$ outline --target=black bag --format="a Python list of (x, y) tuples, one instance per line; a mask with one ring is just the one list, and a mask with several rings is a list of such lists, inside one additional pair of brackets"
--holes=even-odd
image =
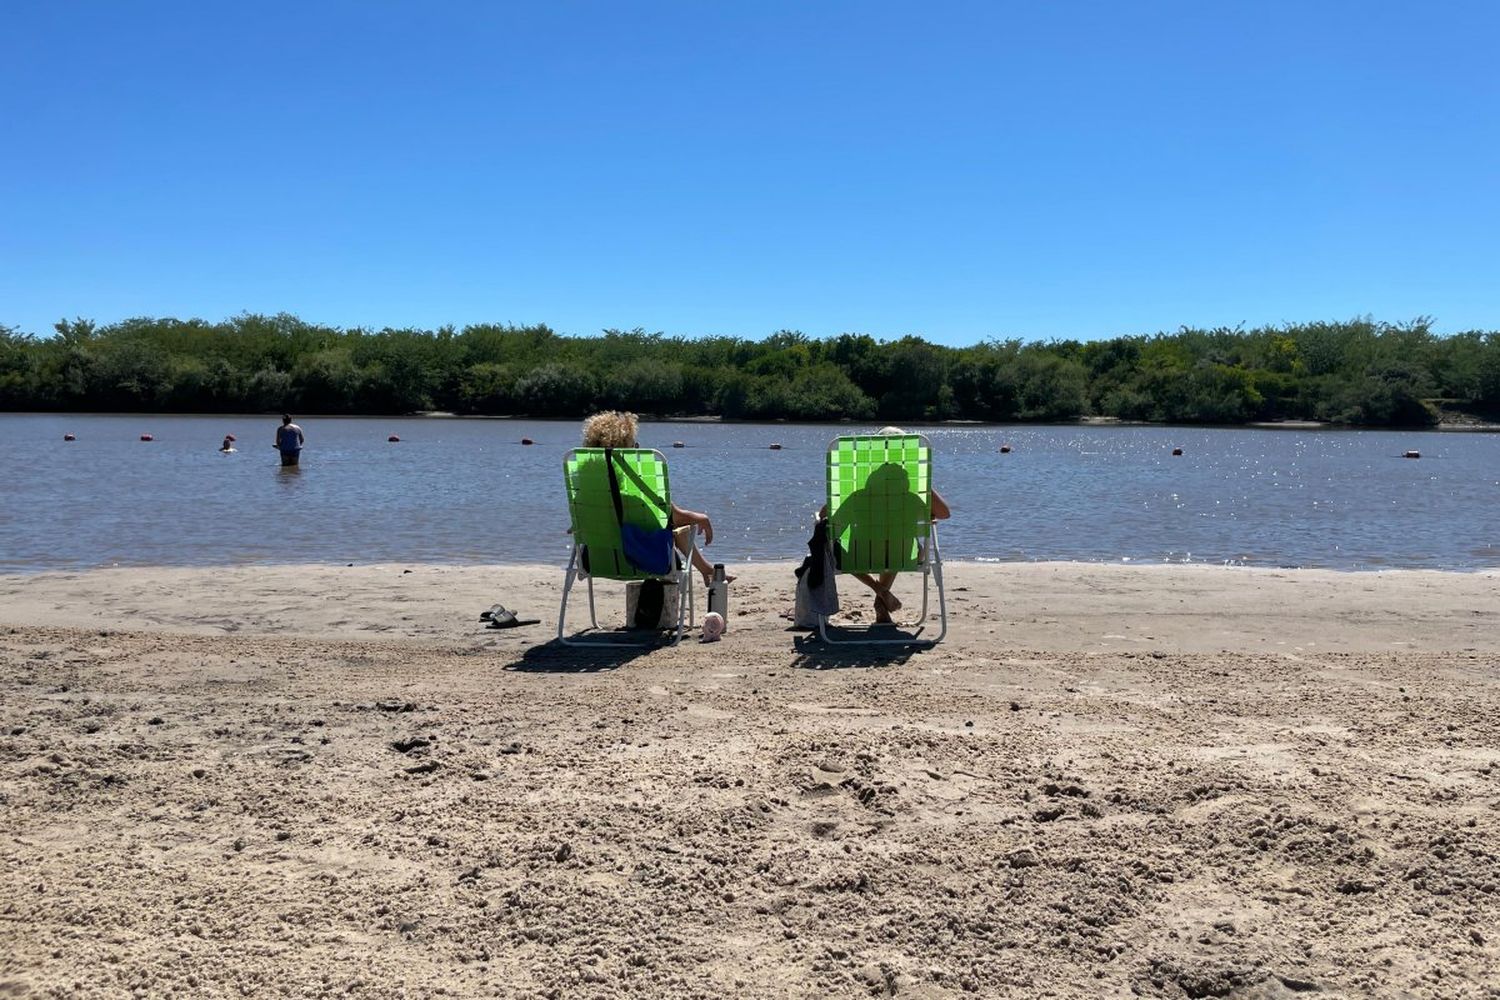
[(642, 581), (632, 626), (639, 629), (658, 629), (665, 599), (665, 586), (661, 580), (650, 579)]

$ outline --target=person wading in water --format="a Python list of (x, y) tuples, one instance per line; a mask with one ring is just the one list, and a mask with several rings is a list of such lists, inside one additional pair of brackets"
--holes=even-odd
[(293, 423), (290, 414), (282, 414), (282, 425), (277, 429), (275, 446), (280, 452), (282, 466), (298, 466), (300, 455), (304, 442), (304, 435), (302, 430), (297, 424)]

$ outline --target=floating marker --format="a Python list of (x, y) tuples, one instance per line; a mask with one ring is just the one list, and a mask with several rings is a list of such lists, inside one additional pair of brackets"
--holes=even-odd
[(1420, 451), (1414, 450), (1409, 450), (1404, 452), (1402, 457), (1408, 459), (1419, 459), (1421, 455)]
[(1013, 448), (1008, 444), (1002, 444), (999, 449), (1000, 453), (1005, 454), (1009, 454)]
[(1171, 454), (1174, 456), (1183, 456), (1183, 449), (1179, 447), (1173, 448)]
[(534, 440), (527, 437), (523, 437), (520, 441), (520, 444), (524, 446), (530, 446), (534, 444)]
[(62, 439), (66, 442), (71, 442), (76, 440), (75, 434), (70, 433), (65, 433)]
[(399, 436), (392, 434), (387, 439), (389, 443), (398, 443), (400, 440)]
[(686, 447), (683, 441), (675, 441), (672, 443), (672, 447), (678, 449)]
[(146, 433), (140, 435), (140, 441), (145, 442), (150, 442), (154, 440), (153, 434)]
[(769, 446), (769, 450), (781, 450), (783, 446), (781, 443), (771, 443)]

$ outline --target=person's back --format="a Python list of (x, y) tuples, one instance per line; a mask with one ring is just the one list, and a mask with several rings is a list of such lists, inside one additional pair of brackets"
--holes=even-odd
[[(897, 463), (886, 463), (871, 473), (863, 487), (846, 497), (833, 519), (837, 534), (832, 540), (839, 557), (864, 547), (866, 557), (880, 552), (886, 565), (897, 565), (924, 558), (923, 544), (928, 534), (927, 525), (932, 521), (948, 519), (951, 512), (946, 502), (935, 489), (929, 487), (927, 503), (915, 492), (905, 469)], [(875, 592), (875, 620), (877, 624), (891, 624), (890, 613), (901, 608), (903, 603), (889, 590), (897, 575), (896, 569), (888, 569), (877, 575), (856, 571), (852, 574)], [(883, 437), (898, 437), (906, 434), (900, 427), (887, 426), (878, 433)], [(827, 517), (829, 513), (826, 503), (818, 513), (820, 519)]]
[(282, 425), (277, 429), (275, 445), (281, 454), (283, 466), (294, 466), (298, 464), (305, 438), (302, 429), (292, 421), (290, 415), (284, 414), (282, 420)]
[(887, 464), (874, 471), (867, 480), (865, 487), (848, 496), (836, 515), (843, 547), (852, 550), (860, 546), (878, 546), (893, 563), (917, 557), (919, 541), (926, 538), (926, 523), (932, 518), (931, 507), (912, 491), (905, 470), (899, 465)]

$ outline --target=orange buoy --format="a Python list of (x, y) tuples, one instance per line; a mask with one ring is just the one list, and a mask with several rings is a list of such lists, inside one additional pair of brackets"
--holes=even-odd
[(520, 444), (524, 446), (530, 446), (534, 444), (534, 440), (527, 437), (523, 437), (520, 441)]
[(1008, 444), (1002, 444), (999, 449), (1000, 453), (1005, 454), (1009, 454), (1013, 448)]
[(1421, 455), (1420, 451), (1414, 450), (1409, 450), (1404, 452), (1403, 457), (1409, 459), (1419, 459)]
[(684, 448), (685, 446), (684, 442), (680, 441), (673, 441), (672, 447), (677, 449)]
[(75, 434), (70, 433), (65, 433), (62, 439), (66, 442), (71, 442), (76, 440)]
[(389, 443), (398, 443), (400, 440), (399, 436), (392, 434), (387, 439)]
[(1183, 449), (1179, 447), (1173, 448), (1171, 454), (1174, 456), (1183, 456)]
[(154, 440), (153, 434), (146, 433), (140, 435), (140, 440), (143, 442), (150, 442)]
[(781, 443), (772, 443), (768, 446), (770, 450), (781, 450), (783, 446)]

